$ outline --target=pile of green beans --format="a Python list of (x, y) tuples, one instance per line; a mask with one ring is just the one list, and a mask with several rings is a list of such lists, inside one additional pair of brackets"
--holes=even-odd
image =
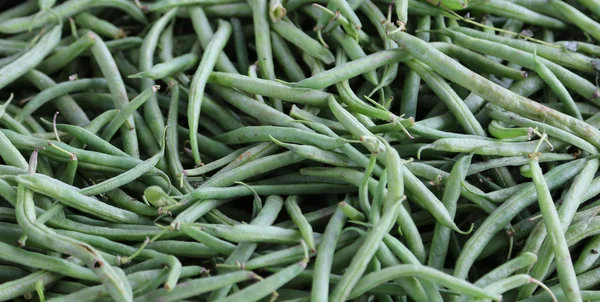
[(600, 2), (552, 0), (142, 0), (0, 0), (0, 301), (236, 301), (388, 302), (539, 301), (600, 301)]

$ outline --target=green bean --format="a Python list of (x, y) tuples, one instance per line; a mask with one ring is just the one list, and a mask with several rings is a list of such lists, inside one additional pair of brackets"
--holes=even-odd
[(332, 138), (327, 136), (298, 129), (272, 126), (248, 126), (248, 127), (237, 129), (214, 137), (216, 140), (226, 144), (231, 145), (255, 142), (262, 142), (271, 141), (271, 136), (276, 139), (281, 141), (313, 145), (322, 149), (329, 150), (341, 147), (344, 144), (348, 142), (341, 138)]
[[(235, 265), (239, 268), (240, 266), (245, 269), (253, 269), (264, 268), (269, 266), (284, 265), (289, 265), (293, 263), (303, 259), (306, 255), (306, 246), (301, 244), (292, 247), (268, 253), (268, 254), (261, 255), (253, 258), (246, 263)], [(316, 252), (309, 252), (308, 255), (310, 257), (314, 257)], [(320, 243), (320, 237), (316, 241), (317, 245), (321, 244)], [(356, 236), (345, 236), (352, 239)], [(345, 245), (346, 242), (342, 242), (341, 246)]]
[(231, 201), (232, 200), (226, 199), (224, 200), (205, 200), (201, 202), (197, 201), (193, 205), (186, 209), (178, 215), (174, 221), (170, 225), (170, 229), (173, 230), (177, 229), (182, 223), (190, 223), (194, 222), (204, 215), (208, 212), (218, 207), (219, 206)]
[(340, 131), (346, 131), (342, 124), (338, 122), (328, 119), (320, 117), (312, 113), (302, 109), (294, 105), (292, 105), (289, 116), (297, 120), (303, 120), (312, 122), (322, 124), (333, 130)]
[[(461, 192), (460, 188), (467, 174), (467, 170), (470, 164), (472, 158), (472, 154), (469, 154), (458, 159), (454, 165), (451, 172), (446, 185), (447, 189), (445, 190), (442, 198), (442, 202), (452, 217), (455, 216), (458, 199), (460, 196)], [(450, 239), (450, 229), (444, 228), (441, 224), (436, 223), (429, 256), (428, 265), (437, 269), (443, 269)]]
[(343, 81), (371, 71), (386, 65), (410, 60), (410, 57), (405, 50), (399, 49), (391, 49), (389, 50), (380, 51), (366, 56), (337, 66), (324, 72), (318, 73), (304, 80), (294, 83), (288, 83), (291, 87), (317, 89), (322, 89)]
[(0, 299), (9, 300), (29, 293), (34, 290), (35, 286), (40, 283), (47, 286), (55, 282), (61, 278), (59, 274), (43, 271), (38, 271), (21, 278), (16, 278), (7, 282), (3, 283), (0, 287)]
[(10, 165), (23, 169), (27, 169), (28, 165), (26, 160), (19, 152), (15, 147), (5, 135), (5, 134), (0, 132), (0, 144), (5, 147), (0, 148), (0, 156), (4, 162)]
[(302, 238), (301, 233), (298, 231), (269, 226), (238, 225), (230, 226), (206, 224), (199, 224), (199, 227), (206, 232), (215, 236), (234, 242), (252, 242), (256, 243), (261, 242), (280, 243), (287, 244), (299, 242)]
[(234, 160), (226, 166), (213, 175), (213, 177), (223, 174), (229, 171), (244, 165), (250, 162), (263, 157), (271, 155), (280, 150), (279, 146), (273, 143), (267, 143), (266, 142), (257, 144), (241, 154)]
[(566, 296), (569, 301), (582, 301), (577, 283), (576, 276), (571, 259), (564, 233), (560, 224), (560, 220), (551, 197), (550, 191), (544, 179), (540, 166), (536, 159), (535, 155), (530, 156), (530, 165), (537, 193), (543, 220), (549, 235), (549, 239), (556, 255), (557, 267), (560, 283)]
[[(146, 154), (149, 156), (153, 154), (157, 154), (161, 152), (161, 146), (159, 146), (158, 142), (154, 140), (152, 136), (152, 132), (146, 123), (141, 113), (134, 110), (132, 115), (136, 124), (134, 129), (138, 137), (139, 142), (141, 146), (146, 150)], [(161, 170), (166, 170), (165, 163), (161, 157), (157, 165), (157, 169)], [(162, 139), (164, 142), (164, 133)], [(127, 128), (127, 125), (124, 126)]]
[[(274, 222), (284, 203), (282, 198), (275, 195), (273, 195), (268, 197), (264, 206), (256, 218), (252, 221), (250, 225), (265, 226), (271, 225)], [(233, 253), (226, 259), (225, 264), (233, 265), (237, 262), (245, 262), (250, 258), (257, 246), (255, 243), (241, 243)], [(231, 288), (231, 286), (225, 286), (217, 290), (212, 292), (208, 300), (211, 301), (222, 299), (227, 295)], [(226, 269), (218, 269), (219, 273), (223, 273), (227, 271)]]
[(328, 299), (331, 301), (344, 301), (350, 296), (352, 291), (366, 269), (368, 263), (375, 253), (376, 251), (376, 247), (375, 243), (379, 242), (389, 231), (392, 227), (398, 213), (399, 209), (402, 205), (402, 198), (389, 205), (387, 210), (379, 221), (366, 236), (364, 241), (353, 257), (350, 265), (340, 281), (332, 291)]
[(528, 23), (556, 29), (564, 28), (566, 24), (559, 20), (541, 14), (511, 2), (501, 1), (493, 0), (495, 1), (490, 1), (484, 5), (470, 5), (469, 7), (476, 11), (491, 13), (519, 20)]
[[(534, 54), (511, 47), (481, 39), (473, 38), (454, 30), (447, 29), (442, 32), (451, 37), (455, 42), (473, 50), (478, 51), (504, 59), (505, 59), (531, 69), (535, 69), (533, 55)], [(554, 73), (564, 85), (586, 98), (596, 102), (597, 96), (600, 95), (594, 85), (583, 78), (557, 64), (545, 59), (539, 60)], [(523, 102), (523, 99), (517, 97), (519, 106), (513, 106), (505, 109), (520, 113), (525, 108), (529, 108), (531, 104), (527, 102)], [(536, 112), (538, 106), (528, 109), (530, 115)], [(501, 107), (501, 103), (493, 103)], [(509, 93), (510, 97), (515, 97)], [(502, 92), (498, 91), (493, 94)], [(533, 114), (529, 117), (533, 118)]]
[[(175, 16), (177, 9), (171, 9), (162, 16), (151, 28), (145, 38), (140, 50), (138, 67), (140, 72), (146, 71), (152, 68), (154, 54), (160, 34), (168, 24)], [(164, 121), (156, 97), (152, 96), (144, 105), (144, 119), (151, 130), (153, 136), (156, 141), (160, 141), (164, 127)], [(152, 79), (144, 78), (141, 81), (141, 89), (145, 90), (155, 85), (154, 81)]]
[(560, 82), (556, 76), (543, 64), (536, 58), (538, 57), (534, 55), (535, 65), (535, 70), (542, 79), (549, 85), (552, 90), (558, 97), (565, 108), (568, 114), (575, 117), (580, 120), (584, 120), (576, 105), (574, 101), (570, 95), (567, 90)]
[(101, 19), (91, 14), (87, 13), (79, 13), (74, 19), (77, 23), (83, 27), (88, 28), (93, 31), (102, 36), (112, 39), (119, 39), (125, 37), (125, 33), (124, 30), (115, 26), (111, 23), (107, 21)]
[(94, 7), (111, 7), (119, 9), (126, 13), (141, 23), (146, 24), (147, 20), (141, 10), (137, 8), (135, 4), (124, 0), (109, 0), (100, 2), (91, 0), (73, 0), (64, 2), (52, 8), (52, 12), (48, 11), (44, 11), (39, 15), (35, 15), (13, 18), (0, 23), (0, 32), (7, 34), (12, 33), (17, 33), (26, 31), (30, 29), (35, 29), (52, 22), (57, 16), (61, 19), (65, 19), (87, 9)]
[(564, 2), (560, 1), (551, 1), (550, 4), (553, 8), (560, 12), (563, 16), (580, 28), (583, 31), (587, 33), (596, 39), (600, 39), (600, 25), (594, 20), (570, 5)]
[(59, 50), (55, 53), (42, 61), (36, 68), (40, 71), (46, 74), (51, 74), (66, 66), (68, 64), (81, 55), (92, 46), (95, 42), (95, 35), (92, 33), (87, 33), (78, 39), (67, 47), (61, 50)]
[[(65, 117), (70, 123), (78, 125), (83, 126), (89, 123), (89, 119), (83, 111), (75, 102), (71, 97), (66, 95), (56, 99), (56, 105), (59, 110)], [(44, 74), (35, 70), (33, 70), (27, 73), (23, 76), (40, 90), (48, 89), (56, 85), (53, 80)]]
[(235, 50), (238, 68), (238, 69), (243, 71), (248, 69), (250, 65), (248, 56), (247, 52), (246, 41), (242, 29), (242, 25), (239, 19), (231, 17), (230, 22), (233, 28), (233, 34), (235, 45)]
[(507, 112), (494, 106), (488, 106), (492, 109), (487, 112), (490, 116), (501, 121), (519, 126), (535, 127), (542, 130), (547, 134), (560, 139), (565, 142), (570, 143), (592, 154), (597, 154), (597, 149), (586, 141), (575, 136), (568, 132), (546, 124), (527, 119), (512, 113)]
[(334, 62), (335, 59), (333, 55), (329, 50), (306, 34), (289, 21), (284, 19), (282, 21), (272, 24), (272, 29), (284, 39), (295, 45), (315, 58), (326, 64), (330, 64)]
[(347, 204), (344, 200), (338, 204), (338, 206), (342, 211), (350, 220), (357, 221), (365, 221), (365, 215), (348, 203)]
[[(257, 47), (258, 65), (263, 77), (269, 80), (275, 80), (275, 72), (274, 68), (272, 44), (270, 33), (271, 31), (271, 26), (268, 21), (267, 13), (268, 9), (267, 0), (253, 0), (248, 2), (252, 12), (252, 18), (254, 25), (254, 33)], [(282, 103), (278, 98), (274, 98), (273, 101), (274, 107), (279, 111), (283, 111)]]
[(481, 136), (485, 133), (482, 127), (476, 120), (472, 114), (449, 85), (444, 81), (442, 77), (436, 74), (421, 62), (414, 60), (406, 63), (409, 67), (417, 73), (436, 93), (457, 119), (460, 125), (464, 128), (467, 133)]
[[(108, 294), (103, 286), (91, 286), (58, 298), (50, 300), (54, 302), (59, 301), (65, 302), (76, 301), (94, 301), (100, 298), (106, 298)], [(158, 280), (163, 281), (167, 276), (164, 270), (154, 269), (136, 272), (128, 274), (127, 278), (132, 285), (132, 288), (136, 289), (151, 281)], [(182, 277), (193, 277), (205, 271), (202, 267), (187, 266), (182, 268)], [(51, 289), (55, 290), (56, 286)]]
[[(3, 260), (18, 263), (24, 264), (28, 266), (58, 273), (75, 278), (91, 281), (98, 281), (98, 278), (90, 269), (84, 268), (69, 261), (37, 253), (26, 251), (9, 245), (2, 242), (0, 242), (0, 249)], [(14, 257), (9, 253), (15, 253), (12, 255), (19, 255), (19, 259)]]
[(329, 222), (323, 234), (322, 242), (318, 247), (313, 277), (311, 295), (311, 300), (316, 302), (323, 301), (327, 301), (327, 297), (329, 292), (329, 281), (334, 254), (336, 245), (346, 219), (346, 217), (341, 210), (337, 209), (335, 212)]
[(584, 53), (589, 55), (598, 56), (599, 52), (598, 46), (592, 44), (579, 41), (558, 41), (554, 44), (560, 45), (564, 48), (566, 48), (566, 46), (570, 46), (574, 47), (576, 51)]
[(144, 223), (149, 221), (144, 219), (136, 214), (105, 204), (93, 198), (84, 195), (73, 188), (63, 183), (43, 175), (38, 174), (36, 175), (20, 175), (15, 179), (20, 183), (32, 190), (38, 193), (44, 194), (53, 198), (61, 200), (61, 202), (78, 209), (103, 218), (109, 221), (131, 223)]
[(395, 0), (396, 12), (399, 21), (405, 26), (408, 22), (408, 11), (409, 1), (407, 0)]
[(302, 235), (304, 241), (311, 252), (316, 252), (315, 244), (312, 227), (303, 215), (301, 210), (298, 204), (299, 196), (295, 195), (291, 195), (285, 200), (284, 204), (286, 211), (292, 220), (298, 227)]
[[(498, 167), (507, 166), (519, 166), (527, 164), (528, 160), (527, 156), (518, 156), (514, 157), (504, 157), (493, 159), (488, 160), (472, 164), (469, 168), (467, 175), (472, 175), (477, 174), (486, 170)], [(539, 157), (539, 162), (567, 161), (574, 159), (574, 155), (569, 154), (542, 153)]]
[(208, 181), (202, 184), (202, 187), (223, 187), (231, 185), (236, 182), (243, 181), (248, 178), (258, 174), (274, 170), (278, 168), (287, 166), (304, 160), (304, 158), (290, 151), (289, 151), (278, 154), (264, 157), (251, 162), (243, 166), (233, 169), (221, 174), (217, 177), (213, 177)]
[(591, 269), (593, 265), (599, 257), (597, 252), (598, 248), (598, 241), (600, 237), (596, 235), (585, 245), (582, 251), (577, 260), (574, 264), (575, 273), (579, 274), (583, 273)]
[[(71, 135), (80, 142), (84, 143), (90, 148), (101, 152), (118, 156), (129, 156), (119, 149), (84, 128), (76, 126), (64, 124), (55, 124), (57, 130), (67, 133)], [(52, 123), (41, 119), (46, 125), (52, 126)]]
[[(160, 152), (142, 163), (124, 173), (94, 185), (81, 190), (82, 193), (88, 195), (95, 195), (103, 193), (119, 187), (124, 183), (128, 183), (142, 176), (151, 170), (156, 166), (158, 162), (164, 155), (164, 148), (165, 150), (164, 143)], [(167, 185), (169, 182), (168, 177), (163, 173), (166, 179)]]
[(153, 66), (148, 70), (141, 72), (135, 74), (129, 75), (129, 78), (142, 78), (147, 77), (155, 80), (159, 80), (176, 74), (188, 70), (193, 67), (198, 63), (200, 59), (198, 55), (194, 53), (189, 53), (184, 55), (177, 57), (167, 62), (157, 64)]
[(416, 265), (405, 264), (383, 269), (380, 271), (369, 274), (365, 276), (358, 282), (349, 297), (355, 297), (367, 291), (371, 288), (377, 285), (402, 276), (411, 276), (415, 275), (432, 281), (433, 282), (438, 282), (449, 288), (453, 288), (461, 291), (469, 295), (480, 298), (491, 299), (495, 301), (502, 301), (502, 296), (491, 294), (469, 283), (428, 267)]
[(271, 32), (271, 41), (273, 48), (275, 58), (282, 67), (289, 80), (296, 82), (296, 81), (300, 81), (306, 78), (303, 71), (299, 65), (296, 61), (291, 50), (284, 40), (275, 32)]
[(217, 0), (218, 1), (210, 0), (165, 0), (167, 1), (162, 1), (158, 3), (153, 3), (145, 4), (144, 7), (147, 10), (153, 12), (157, 11), (161, 11), (181, 6), (199, 5), (205, 5), (227, 3), (231, 1), (227, 1)]
[[(141, 106), (158, 90), (160, 86), (153, 86), (144, 91), (124, 106), (121, 107), (119, 112), (110, 122), (102, 132), (101, 136), (105, 141), (110, 141), (112, 137), (118, 130), (126, 121), (129, 123), (130, 115)], [(128, 131), (132, 131), (133, 124), (128, 124), (130, 125)], [(121, 132), (125, 133), (125, 129)]]
[(176, 291), (169, 292), (163, 289), (150, 292), (145, 295), (136, 298), (136, 301), (180, 301), (183, 299), (192, 297), (229, 285), (249, 280), (253, 280), (259, 277), (252, 272), (244, 271), (234, 272), (218, 276), (191, 280), (177, 285)]
[[(217, 53), (211, 55), (215, 57), (214, 68), (220, 71), (237, 74), (238, 72), (233, 64), (222, 50), (210, 50), (209, 46), (214, 39), (215, 33), (213, 33), (212, 28), (206, 15), (201, 7), (192, 7), (190, 10), (190, 15), (194, 29), (200, 43), (206, 52), (213, 51)], [(221, 20), (223, 22), (231, 27), (228, 22)], [(224, 41), (221, 42), (226, 44), (228, 38)], [(218, 38), (222, 40), (222, 36)]]
[[(132, 301), (132, 291), (130, 286), (127, 282), (123, 282), (124, 274), (118, 269), (112, 267), (90, 246), (67, 237), (58, 235), (45, 227), (35, 224), (35, 210), (33, 202), (33, 191), (29, 190), (21, 183), (18, 188), (16, 212), (20, 226), (24, 228), (31, 240), (40, 242), (58, 251), (71, 254), (80, 259), (93, 271), (105, 286), (115, 301)], [(30, 161), (30, 169), (35, 169), (37, 153), (34, 152)]]
[(177, 130), (179, 103), (178, 101), (179, 97), (179, 84), (170, 85), (174, 82), (170, 82), (169, 85), (171, 88), (172, 93), (171, 98), (172, 98), (168, 114), (167, 127), (165, 140), (166, 160), (170, 175), (173, 180), (180, 179), (178, 187), (186, 193), (192, 190), (192, 187), (184, 176), (186, 172), (184, 169), (180, 160), (178, 149), (178, 139)]
[(23, 2), (4, 11), (0, 14), (0, 23), (14, 18), (24, 16), (36, 12), (38, 9), (37, 0), (29, 0)]
[[(467, 153), (473, 153), (479, 155), (519, 156), (520, 155), (526, 155), (533, 152), (538, 142), (539, 141), (521, 142), (490, 141), (486, 140), (465, 138), (458, 139), (452, 138), (443, 138), (421, 148), (421, 150), (428, 149), (432, 149), (440, 151)], [(545, 146), (540, 149), (544, 151), (551, 149), (547, 146)]]
[(593, 72), (593, 68), (591, 64), (591, 58), (554, 47), (526, 41), (519, 39), (513, 39), (499, 35), (493, 35), (474, 30), (464, 27), (451, 28), (454, 31), (459, 32), (472, 37), (499, 43), (518, 49), (532, 53), (536, 52), (539, 56), (561, 65), (589, 73)]
[(249, 286), (221, 300), (222, 301), (230, 302), (235, 301), (257, 301), (267, 296), (300, 274), (306, 267), (309, 260), (307, 256), (304, 259), (270, 276), (259, 282)]
[(90, 79), (84, 79), (60, 83), (42, 91), (29, 101), (27, 103), (19, 113), (14, 117), (17, 121), (21, 122), (28, 117), (34, 112), (48, 102), (49, 102), (58, 97), (74, 92), (91, 89), (104, 89), (108, 88), (106, 79), (100, 78), (92, 78)]
[[(528, 77), (527, 72), (511, 68), (498, 63), (486, 57), (454, 44), (438, 42), (430, 43), (437, 49), (450, 56), (458, 58), (464, 64), (468, 67), (486, 74), (490, 74), (515, 80), (522, 80)], [(457, 31), (463, 28), (458, 28)]]
[(205, 245), (200, 243), (184, 241), (174, 240), (161, 240), (159, 241), (155, 241), (147, 245), (146, 248), (158, 252), (171, 255), (177, 257), (185, 257), (200, 258), (204, 259), (218, 256), (217, 252), (209, 248)]
[(212, 72), (208, 80), (209, 83), (216, 84), (231, 88), (235, 88), (247, 93), (260, 95), (279, 99), (291, 102), (318, 107), (325, 107), (327, 99), (331, 94), (311, 89), (290, 87), (286, 85), (270, 81), (259, 79), (254, 79), (246, 76), (217, 72)]
[[(597, 160), (591, 160), (586, 165), (578, 176), (573, 181), (573, 183), (565, 195), (563, 204), (558, 212), (559, 220), (563, 229), (567, 229), (571, 223), (572, 220), (578, 207), (582, 202), (583, 192), (590, 186), (593, 176), (598, 169), (599, 163)], [(539, 252), (540, 258), (539, 262), (532, 268), (531, 273), (532, 277), (541, 279), (548, 269), (549, 265), (553, 258), (549, 250), (555, 250), (555, 245), (548, 243), (553, 243), (552, 234), (550, 238), (541, 248), (541, 251)], [(520, 292), (531, 292), (531, 286), (528, 286)], [(570, 258), (569, 260), (570, 270), (573, 270), (573, 275), (575, 275)], [(550, 233), (550, 229), (546, 226), (547, 232)], [(554, 253), (558, 255), (560, 253), (556, 252)], [(562, 261), (557, 259), (557, 262)]]
[(182, 228), (183, 232), (192, 238), (196, 240), (214, 250), (224, 255), (231, 255), (237, 246), (219, 239), (201, 230), (200, 228), (184, 225)]
[(510, 127), (507, 123), (496, 120), (492, 120), (488, 126), (488, 132), (496, 138), (501, 139), (513, 141), (524, 141), (529, 140), (533, 133), (533, 129), (529, 127)]
[[(309, 130), (309, 128), (299, 123), (291, 123), (294, 119), (287, 115), (263, 103), (253, 101), (251, 98), (244, 94), (232, 89), (217, 85), (211, 85), (211, 88), (227, 102), (231, 105), (243, 112), (257, 119), (262, 124), (296, 128), (304, 130)], [(294, 106), (292, 108), (293, 111)]]
[(340, 153), (335, 152), (321, 149), (316, 147), (305, 145), (300, 145), (290, 144), (284, 143), (272, 138), (273, 142), (299, 155), (311, 160), (335, 166), (348, 167), (354, 167), (358, 165), (345, 155)]
[(369, 117), (375, 118), (392, 122), (398, 121), (402, 122), (411, 121), (411, 119), (403, 119), (397, 117), (389, 111), (367, 105), (364, 101), (360, 100), (354, 93), (351, 89), (348, 81), (344, 81), (335, 85), (340, 95), (341, 100), (352, 110)]
[[(532, 183), (528, 185), (514, 194), (486, 219), (479, 228), (463, 246), (463, 250), (458, 259), (454, 275), (460, 278), (465, 278), (474, 260), (481, 252), (490, 241), (492, 237), (523, 209), (535, 201), (535, 189)], [(544, 177), (551, 191), (576, 175), (582, 169), (585, 164), (586, 160), (576, 160), (559, 166), (549, 171)]]
[(48, 55), (57, 45), (60, 39), (62, 27), (60, 26), (55, 26), (37, 42), (35, 46), (25, 52), (17, 59), (0, 69), (0, 88), (3, 88), (14, 81), (16, 79), (25, 74), (31, 70), (42, 61), (44, 57)]
[(251, 148), (247, 147), (245, 148), (241, 148), (217, 160), (200, 167), (192, 169), (185, 170), (188, 176), (197, 176), (205, 174), (222, 167), (230, 163), (241, 155), (245, 152)]

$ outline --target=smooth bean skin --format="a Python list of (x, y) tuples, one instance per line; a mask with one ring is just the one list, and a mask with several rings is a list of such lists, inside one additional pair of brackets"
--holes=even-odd
[(187, 196), (202, 200), (209, 199), (225, 199), (246, 196), (252, 196), (253, 193), (264, 196), (273, 195), (293, 194), (294, 195), (308, 195), (330, 193), (347, 193), (356, 191), (356, 187), (353, 186), (343, 185), (312, 183), (306, 184), (295, 184), (273, 185), (260, 185), (238, 186), (222, 188), (210, 187), (202, 188), (198, 188)]
[[(477, 139), (459, 139), (450, 138), (446, 139), (440, 139), (431, 144), (421, 149), (427, 149), (431, 148), (435, 150), (462, 153), (473, 153), (479, 155), (517, 156), (531, 154), (534, 150), (539, 141), (521, 142), (493, 142)], [(539, 150), (548, 151), (549, 147), (545, 145)]]
[(16, 117), (16, 120), (21, 122), (26, 118), (30, 116), (34, 111), (48, 102), (59, 96), (82, 90), (93, 89), (104, 89), (108, 88), (107, 81), (102, 78), (93, 78), (89, 79), (84, 79), (60, 83), (48, 89), (42, 91), (26, 104)]
[(62, 26), (55, 26), (37, 42), (35, 46), (26, 52), (17, 59), (0, 69), (0, 90), (21, 76), (28, 72), (41, 62), (52, 50), (53, 48), (57, 46), (61, 36)]
[[(510, 111), (516, 112), (530, 118), (538, 120), (544, 120), (555, 126), (572, 132), (579, 136), (588, 140), (597, 147), (600, 146), (600, 140), (596, 141), (595, 137), (600, 137), (600, 135), (596, 129), (583, 122), (520, 96), (495, 84), (455, 62), (450, 58), (440, 53), (436, 53), (436, 50), (420, 40), (400, 32), (394, 34), (392, 38), (403, 42), (399, 44), (405, 45), (412, 55), (426, 63), (433, 68), (444, 77), (471, 90), (496, 105)], [(467, 77), (455, 76), (458, 74), (464, 75)], [(406, 43), (410, 43), (411, 47), (407, 47)]]
[(214, 139), (223, 143), (232, 145), (255, 142), (264, 142), (271, 141), (271, 136), (279, 141), (290, 142), (312, 145), (327, 150), (338, 148), (347, 142), (341, 138), (332, 138), (327, 136), (306, 131), (298, 129), (269, 126), (248, 126), (220, 135), (214, 137)]
[[(494, 235), (498, 232), (523, 209), (535, 201), (536, 195), (534, 186), (532, 183), (519, 191), (506, 201), (484, 221), (484, 222), (474, 233), (466, 243), (457, 261), (457, 268), (454, 273), (454, 276), (465, 279), (472, 265), (479, 254), (483, 251)], [(558, 166), (547, 173), (544, 177), (551, 191), (573, 177), (582, 169), (585, 164), (586, 160), (577, 160), (569, 163)]]
[(148, 22), (142, 11), (133, 3), (122, 0), (109, 0), (100, 2), (92, 0), (72, 0), (61, 3), (51, 9), (55, 12), (53, 13), (45, 11), (39, 16), (33, 15), (15, 18), (0, 23), (0, 32), (7, 34), (13, 34), (26, 31), (30, 29), (38, 28), (46, 24), (52, 23), (58, 15), (61, 19), (65, 19), (91, 7), (113, 7), (122, 10), (138, 21), (146, 25)]
[(219, 54), (227, 42), (231, 34), (232, 28), (228, 22), (220, 20), (218, 30), (211, 41), (206, 48), (200, 61), (200, 64), (192, 80), (188, 105), (188, 123), (190, 130), (190, 142), (195, 163), (198, 167), (201, 163), (199, 151), (199, 147), (196, 134), (198, 131), (199, 121), (206, 82), (215, 65)]
[(327, 99), (330, 95), (329, 93), (311, 89), (290, 87), (290, 86), (271, 81), (256, 79), (245, 76), (219, 72), (212, 72), (208, 80), (209, 83), (217, 84), (227, 87), (234, 88), (252, 94), (256, 94), (264, 96), (271, 97), (295, 103), (320, 107), (326, 107)]
[(17, 181), (25, 185), (38, 193), (45, 194), (61, 200), (71, 206), (92, 214), (97, 215), (109, 221), (131, 223), (139, 223), (143, 224), (149, 221), (145, 218), (141, 218), (136, 214), (111, 206), (105, 204), (93, 198), (89, 197), (77, 192), (75, 188), (68, 186), (58, 181), (45, 176), (39, 175), (34, 176), (30, 175), (19, 175)]
[(494, 301), (501, 301), (503, 296), (491, 294), (463, 280), (457, 279), (431, 268), (417, 265), (404, 264), (384, 269), (380, 271), (369, 274), (363, 277), (352, 291), (350, 297), (356, 297), (367, 291), (369, 286), (375, 286), (389, 280), (394, 279), (400, 276), (413, 276), (415, 275), (436, 282), (440, 283), (449, 288), (459, 288), (464, 292), (481, 298), (490, 299)]
[(530, 42), (517, 39), (512, 39), (498, 35), (492, 35), (464, 27), (451, 28), (453, 30), (473, 37), (501, 43), (512, 47), (532, 53), (536, 52), (540, 56), (564, 66), (587, 72), (593, 72), (593, 68), (591, 62), (591, 58), (575, 53), (568, 52), (558, 48), (550, 47), (552, 46), (541, 45)]

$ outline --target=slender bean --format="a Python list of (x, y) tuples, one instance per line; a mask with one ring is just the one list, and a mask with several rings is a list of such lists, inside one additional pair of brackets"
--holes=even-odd
[(402, 205), (402, 200), (397, 200), (395, 203), (388, 206), (388, 210), (384, 214), (381, 219), (371, 230), (367, 235), (363, 243), (356, 252), (351, 263), (340, 281), (332, 291), (328, 299), (331, 301), (345, 301), (351, 294), (365, 270), (366, 270), (368, 263), (375, 253), (377, 249), (377, 245), (375, 244), (383, 239), (384, 235), (387, 234), (392, 227), (398, 213), (399, 209)]
[[(157, 46), (160, 34), (171, 20), (175, 17), (177, 9), (174, 8), (165, 13), (159, 20), (153, 24), (146, 36), (140, 48), (138, 69), (141, 73), (152, 68), (154, 53)], [(158, 142), (161, 138), (165, 127), (162, 113), (159, 107), (158, 102), (155, 96), (151, 96), (149, 100), (144, 105), (144, 119), (151, 130), (154, 138)], [(144, 78), (141, 81), (141, 89), (144, 90), (156, 85), (152, 79)]]
[[(460, 278), (465, 278), (474, 261), (496, 233), (502, 228), (523, 209), (534, 202), (536, 197), (535, 189), (533, 184), (529, 184), (503, 203), (499, 208), (490, 215), (463, 246), (463, 250), (458, 259), (454, 275)], [(559, 166), (549, 171), (544, 177), (551, 191), (573, 177), (582, 169), (585, 164), (586, 160), (576, 160)]]
[[(265, 226), (272, 225), (283, 206), (284, 201), (281, 197), (274, 195), (267, 197), (267, 199), (263, 208), (259, 213), (257, 217), (252, 221), (250, 225)], [(245, 262), (250, 258), (257, 246), (255, 243), (241, 243), (233, 253), (226, 259), (225, 264), (233, 265), (237, 262)], [(222, 299), (228, 294), (231, 289), (231, 286), (225, 286), (217, 290), (212, 292), (208, 300), (211, 301)], [(218, 269), (219, 273), (224, 273), (228, 271), (224, 268), (222, 269)]]
[(404, 276), (418, 276), (454, 289), (475, 297), (500, 301), (502, 300), (502, 296), (497, 294), (492, 294), (484, 290), (465, 281), (431, 268), (424, 266), (404, 264), (384, 269), (380, 271), (369, 274), (365, 276), (358, 282), (350, 295), (351, 298), (356, 297), (381, 283)]
[(302, 31), (289, 21), (284, 19), (284, 20), (272, 24), (272, 29), (283, 38), (319, 60), (326, 64), (332, 64), (335, 60), (334, 55), (320, 43), (313, 39)]
[(88, 28), (93, 31), (102, 36), (112, 39), (119, 39), (125, 37), (126, 34), (124, 30), (120, 28), (105, 20), (103, 20), (91, 14), (83, 12), (77, 15), (74, 19), (79, 25), (83, 27)]
[(600, 24), (599, 24), (591, 18), (585, 14), (581, 12), (572, 6), (562, 1), (554, 0), (550, 2), (551, 6), (558, 11), (571, 22), (577, 26), (583, 31), (587, 33), (596, 39), (600, 39)]
[(91, 47), (92, 47), (95, 42), (95, 35), (92, 33), (87, 33), (65, 48), (57, 51), (57, 52), (42, 61), (36, 68), (40, 71), (46, 74), (51, 74), (61, 69), (78, 57)]
[(346, 217), (341, 210), (338, 209), (333, 215), (323, 234), (322, 242), (318, 247), (313, 277), (311, 295), (311, 300), (316, 302), (323, 301), (327, 301), (327, 297), (329, 292), (329, 281), (336, 244), (346, 220)]
[(538, 196), (538, 200), (543, 220), (549, 235), (549, 239), (553, 248), (556, 257), (558, 274), (561, 286), (565, 294), (566, 298), (570, 301), (582, 301), (573, 266), (564, 233), (560, 223), (559, 215), (554, 205), (549, 188), (545, 181), (540, 167), (535, 154), (530, 155), (530, 165), (534, 182)]
[(213, 137), (218, 141), (230, 145), (255, 142), (262, 142), (271, 141), (270, 136), (280, 141), (298, 143), (312, 145), (327, 150), (335, 149), (340, 147), (348, 141), (341, 138), (334, 138), (298, 129), (270, 126), (249, 126), (244, 128), (239, 129), (220, 135)]
[(212, 72), (208, 80), (209, 83), (216, 84), (231, 88), (235, 88), (247, 93), (260, 95), (284, 100), (290, 102), (319, 107), (325, 107), (327, 98), (331, 95), (329, 93), (311, 89), (290, 87), (286, 85), (271, 81), (259, 79), (254, 79), (246, 76), (217, 72)]
[(19, 113), (15, 117), (16, 120), (20, 122), (27, 118), (34, 112), (45, 104), (60, 96), (83, 90), (94, 89), (104, 89), (108, 88), (107, 81), (102, 78), (92, 78), (88, 79), (84, 79), (60, 83), (42, 91), (29, 101), (27, 103)]
[[(200, 43), (204, 49), (206, 54), (209, 50), (209, 46), (215, 38), (215, 33), (214, 33), (207, 17), (202, 7), (197, 6), (189, 8), (190, 15), (194, 29)], [(233, 64), (222, 50), (210, 50), (218, 53), (212, 54), (217, 56), (215, 60), (214, 67), (217, 70), (237, 74), (238, 72)], [(224, 22), (229, 25), (227, 21), (220, 20)]]
[(55, 20), (57, 16), (62, 20), (67, 18), (87, 9), (95, 7), (112, 7), (121, 10), (140, 22), (144, 24), (148, 23), (143, 13), (134, 3), (123, 0), (108, 0), (99, 2), (92, 0), (71, 0), (62, 3), (52, 8), (53, 12), (45, 11), (41, 12), (40, 15), (35, 15), (13, 18), (0, 23), (0, 32), (7, 34), (24, 32), (30, 29), (36, 29)]

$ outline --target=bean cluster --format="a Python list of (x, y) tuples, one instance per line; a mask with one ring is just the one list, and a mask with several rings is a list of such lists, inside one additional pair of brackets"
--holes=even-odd
[(456, 301), (600, 301), (600, 175), (600, 91), (598, 87), (600, 27), (600, 2), (592, 0), (179, 0), (26, 0), (0, 2), (0, 161), (0, 301), (275, 301)]

